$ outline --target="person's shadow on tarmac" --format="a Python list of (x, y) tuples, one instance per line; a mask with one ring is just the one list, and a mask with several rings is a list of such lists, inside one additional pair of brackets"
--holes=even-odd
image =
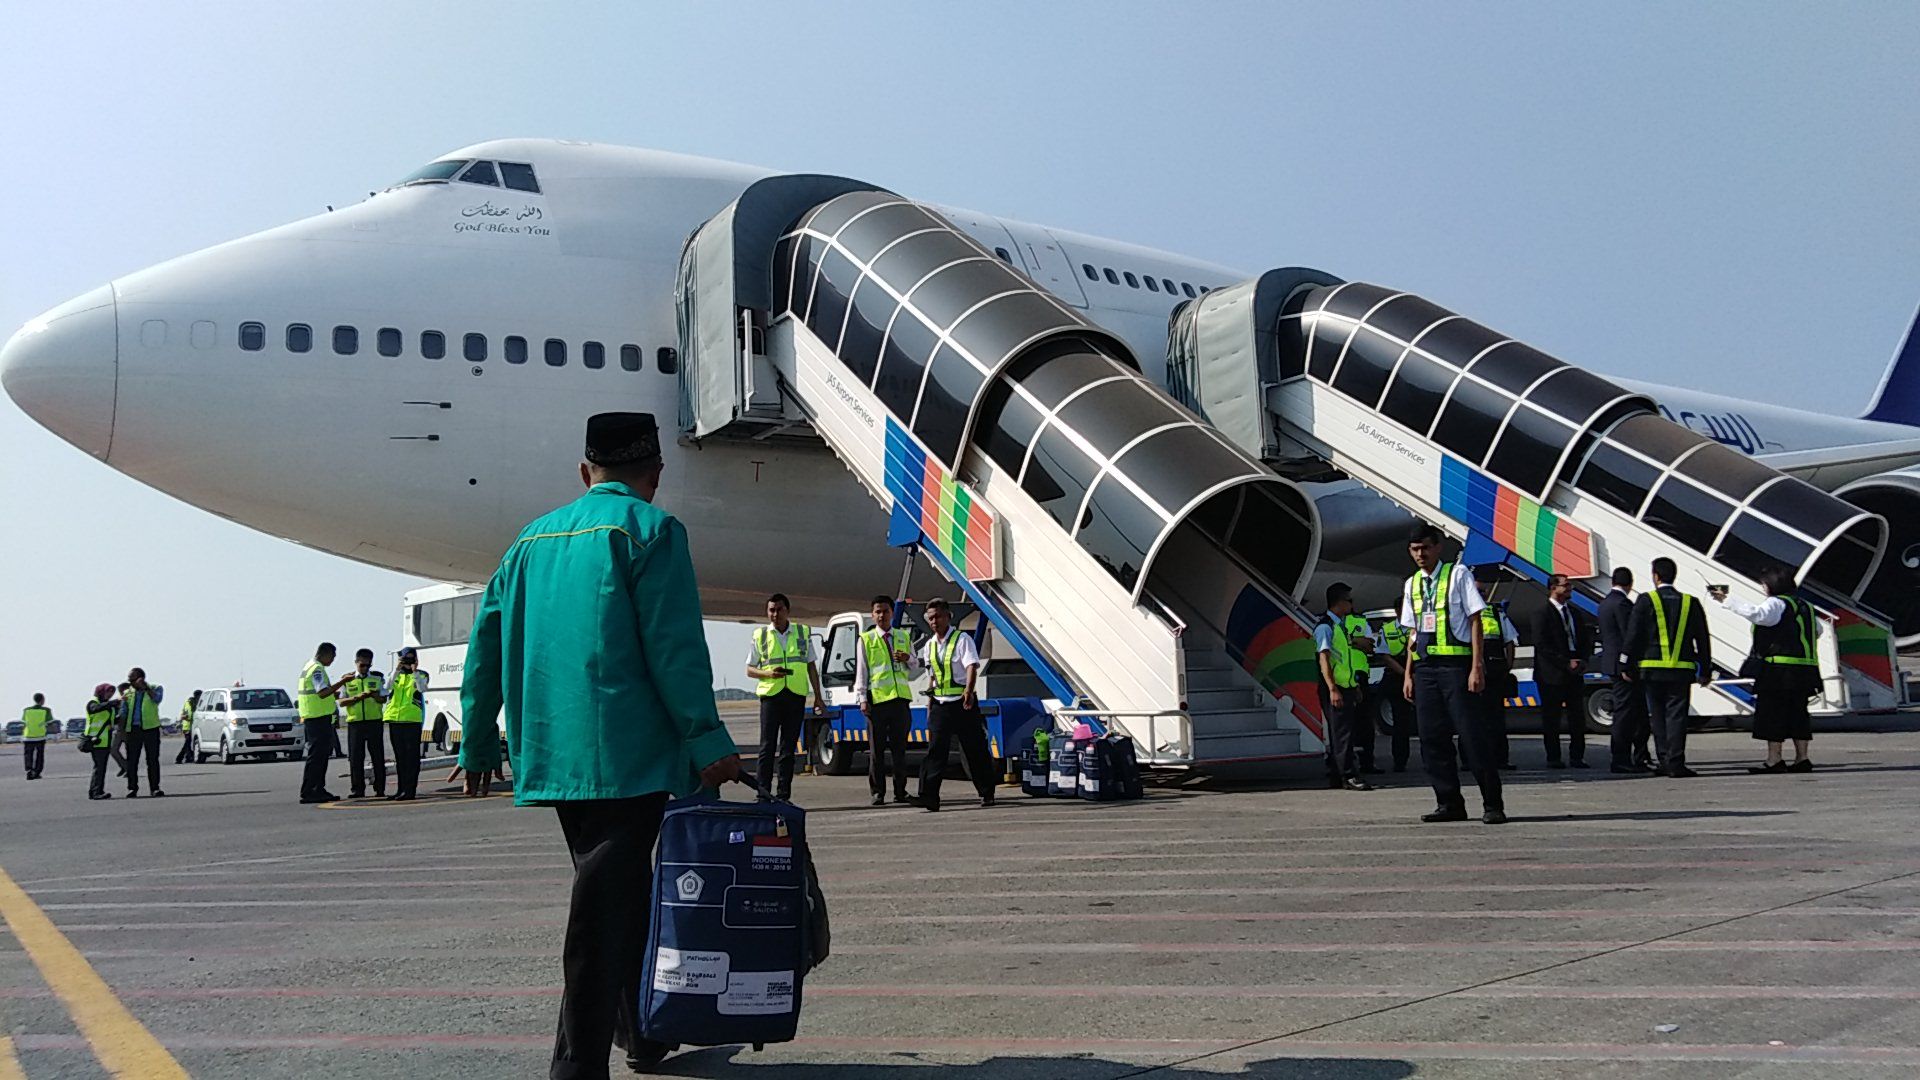
[(922, 1080), (1122, 1080), (1133, 1076), (1145, 1080), (1220, 1080), (1232, 1077), (1254, 1080), (1397, 1080), (1414, 1075), (1414, 1064), (1404, 1060), (1356, 1058), (1279, 1058), (1249, 1062), (1238, 1067), (1222, 1062), (1223, 1069), (1189, 1068), (1177, 1064), (1160, 1067), (1119, 1062), (1090, 1056), (1033, 1056), (997, 1057), (973, 1064), (945, 1064), (927, 1061), (916, 1054), (894, 1054), (895, 1063), (844, 1064), (828, 1063), (785, 1063), (754, 1065), (754, 1053), (741, 1047), (712, 1047), (673, 1055), (647, 1075), (685, 1078), (763, 1076), (777, 1080), (899, 1080), (902, 1076)]

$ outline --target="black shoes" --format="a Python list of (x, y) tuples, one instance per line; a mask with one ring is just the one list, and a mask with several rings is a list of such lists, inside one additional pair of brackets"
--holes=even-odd
[(870, 805), (874, 807), (879, 807), (885, 805), (885, 797), (881, 794), (875, 794), (871, 796)]
[(1482, 814), (1482, 822), (1489, 825), (1499, 825), (1507, 823), (1508, 819), (1503, 809), (1488, 809)]
[(982, 808), (992, 808), (995, 804), (995, 796), (990, 794), (981, 797), (979, 806)]
[(1356, 778), (1348, 778), (1344, 782), (1343, 786), (1345, 790), (1354, 791), (1370, 791), (1374, 790), (1372, 785), (1363, 780)]
[(406, 801), (415, 801), (416, 795), (411, 792), (397, 794), (391, 797), (391, 801), (401, 802)]
[(1547, 767), (1551, 769), (1564, 769), (1567, 767), (1565, 761), (1555, 760), (1548, 760)]
[(166, 793), (163, 790), (155, 789), (150, 792), (150, 797), (164, 797)]
[(1425, 823), (1434, 823), (1464, 821), (1468, 820), (1468, 815), (1463, 805), (1459, 807), (1437, 807), (1435, 810), (1421, 816), (1421, 821)]
[(903, 790), (894, 792), (892, 799), (893, 804), (909, 804), (911, 800), (907, 792)]
[(323, 791), (302, 795), (299, 801), (303, 804), (313, 804), (340, 801), (338, 796), (323, 790)]
[(1787, 773), (1789, 767), (1785, 761), (1777, 761), (1772, 763), (1748, 767), (1747, 771), (1751, 774)]
[(129, 789), (126, 798), (137, 798), (139, 794), (138, 789)]
[(1810, 759), (1802, 759), (1797, 760), (1786, 767), (1788, 772), (1809, 772), (1814, 771), (1815, 766)]
[(1583, 760), (1575, 760), (1570, 763), (1571, 768), (1584, 770), (1589, 768), (1588, 763)]
[(111, 793), (103, 792), (89, 793), (89, 799), (94, 801), (105, 800), (110, 800), (112, 797)]
[(1675, 779), (1693, 778), (1701, 775), (1693, 770), (1683, 765), (1669, 768), (1662, 774)]

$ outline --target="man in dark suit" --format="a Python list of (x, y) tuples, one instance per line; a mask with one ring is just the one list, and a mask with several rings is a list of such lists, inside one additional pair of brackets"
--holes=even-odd
[[(1538, 687), (1546, 757), (1549, 767), (1585, 769), (1585, 711), (1582, 705), (1582, 689), (1587, 660), (1592, 654), (1592, 631), (1571, 604), (1572, 587), (1567, 575), (1557, 574), (1548, 576), (1548, 604), (1536, 610), (1531, 621), (1534, 679)], [(1563, 720), (1568, 728), (1568, 760), (1562, 760), (1560, 735)]]
[(1636, 600), (1630, 621), (1626, 655), (1633, 660), (1636, 678), (1643, 684), (1658, 761), (1657, 773), (1674, 778), (1688, 778), (1698, 775), (1685, 764), (1685, 745), (1692, 684), (1708, 685), (1711, 677), (1710, 645), (1703, 606), (1698, 598), (1679, 592), (1671, 583), (1678, 572), (1671, 558), (1656, 558), (1650, 566), (1656, 588)]
[(1599, 628), (1601, 651), (1598, 658), (1599, 670), (1611, 678), (1609, 690), (1612, 722), (1610, 771), (1617, 774), (1650, 772), (1647, 746), (1649, 731), (1644, 689), (1632, 680), (1632, 663), (1625, 662), (1633, 601), (1631, 593), (1634, 578), (1631, 569), (1619, 566), (1612, 571), (1612, 589), (1599, 605)]

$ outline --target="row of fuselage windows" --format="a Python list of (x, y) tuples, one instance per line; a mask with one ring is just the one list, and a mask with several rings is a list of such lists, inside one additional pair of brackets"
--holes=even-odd
[[(373, 349), (382, 357), (401, 357), (407, 341), (398, 328), (386, 327), (373, 332)], [(347, 356), (359, 354), (362, 343), (358, 327), (342, 325), (331, 328), (332, 353)], [(420, 331), (417, 342), (419, 356), (429, 360), (446, 359), (449, 345), (446, 333), (435, 330)], [(467, 333), (459, 339), (460, 358), (473, 363), (485, 362), (490, 356), (490, 339), (483, 333)], [(308, 353), (314, 348), (314, 330), (307, 324), (294, 323), (285, 327), (284, 346), (289, 353)], [(547, 366), (564, 368), (570, 361), (570, 345), (565, 339), (549, 338), (540, 343), (539, 354)], [(502, 355), (508, 364), (527, 364), (533, 351), (528, 338), (511, 334), (502, 339)], [(266, 324), (246, 321), (239, 326), (238, 344), (243, 351), (261, 351), (266, 347)], [(581, 365), (592, 370), (607, 367), (609, 346), (597, 341), (582, 342), (579, 354)], [(619, 367), (632, 373), (643, 369), (643, 350), (636, 344), (618, 344), (616, 354)], [(669, 374), (677, 372), (677, 352), (671, 347), (656, 349), (657, 370)]]
[[(1124, 283), (1128, 287), (1136, 289), (1145, 288), (1148, 292), (1162, 293), (1177, 297), (1183, 294), (1191, 298), (1210, 291), (1208, 286), (1198, 286), (1185, 282), (1176, 283), (1172, 278), (1156, 278), (1150, 275), (1137, 275), (1130, 271), (1115, 271), (1112, 267), (1097, 268), (1091, 263), (1082, 263), (1082, 272), (1088, 280), (1097, 282), (1103, 279), (1111, 284), (1118, 285)], [(1016, 265), (1010, 251), (997, 246), (994, 250), (997, 257), (1010, 265)]]
[(1082, 272), (1089, 281), (1104, 280), (1110, 284), (1119, 285), (1123, 283), (1130, 288), (1138, 289), (1143, 287), (1148, 291), (1176, 296), (1183, 295), (1190, 298), (1212, 291), (1210, 286), (1198, 286), (1185, 282), (1176, 283), (1172, 278), (1157, 278), (1151, 275), (1137, 275), (1131, 271), (1117, 271), (1110, 267), (1096, 268), (1092, 263), (1082, 263)]

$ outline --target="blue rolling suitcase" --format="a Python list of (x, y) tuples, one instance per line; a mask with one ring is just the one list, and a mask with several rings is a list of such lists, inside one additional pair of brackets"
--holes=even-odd
[(677, 1047), (746, 1043), (755, 1045), (792, 1040), (797, 1029), (805, 974), (826, 956), (829, 940), (825, 906), (806, 845), (805, 811), (788, 803), (735, 803), (693, 798), (674, 802), (665, 813), (658, 842), (647, 957), (636, 1014), (642, 1044), (632, 1056), (650, 1065)]
[(1079, 759), (1078, 750), (1074, 742), (1057, 740), (1051, 745), (1048, 778), (1048, 794), (1053, 797), (1064, 797), (1071, 798), (1077, 796)]

